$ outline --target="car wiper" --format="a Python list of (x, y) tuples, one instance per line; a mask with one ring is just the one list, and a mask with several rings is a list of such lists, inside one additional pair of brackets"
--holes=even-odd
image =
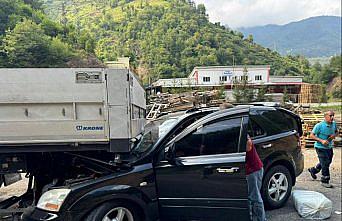
[(130, 152), (133, 156), (138, 157), (142, 154), (141, 153), (137, 151), (134, 150)]

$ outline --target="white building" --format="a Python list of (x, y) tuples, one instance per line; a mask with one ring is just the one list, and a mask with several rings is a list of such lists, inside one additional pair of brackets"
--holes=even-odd
[(266, 65), (261, 66), (225, 66), (199, 67), (195, 67), (189, 76), (189, 78), (195, 79), (196, 84), (199, 85), (215, 86), (225, 84), (232, 84), (235, 80), (241, 81), (244, 77), (251, 84), (264, 84), (269, 82), (270, 66)]
[(257, 90), (266, 85), (268, 93), (275, 94), (286, 93), (292, 97), (291, 99), (296, 102), (301, 90), (301, 86), (307, 83), (303, 83), (303, 76), (270, 76), (270, 65), (251, 65), (249, 66), (218, 66), (196, 67), (192, 71), (187, 78), (180, 78), (160, 79), (152, 84), (147, 90), (150, 94), (167, 91), (172, 88), (184, 88), (186, 87), (194, 89), (202, 87), (205, 87), (209, 90), (224, 86), (226, 95), (228, 98), (232, 98), (232, 89), (234, 86), (234, 80), (240, 81), (247, 77), (248, 84)]
[(199, 67), (195, 67), (187, 78), (160, 79), (152, 84), (152, 86), (169, 87), (181, 87), (216, 86), (233, 84), (234, 80), (242, 81), (245, 76), (250, 84), (254, 84), (258, 85), (262, 84), (266, 84), (270, 82), (270, 65), (263, 65), (261, 66), (217, 66)]
[(258, 66), (218, 66), (196, 67), (193, 70), (187, 78), (180, 78), (160, 79), (152, 84), (152, 87), (171, 88), (178, 87), (215, 87), (225, 85), (227, 89), (230, 89), (234, 82), (234, 80), (241, 81), (245, 76), (249, 84), (257, 86), (259, 85), (278, 86), (292, 86), (299, 85), (303, 84), (303, 76), (270, 76), (270, 65), (260, 65)]

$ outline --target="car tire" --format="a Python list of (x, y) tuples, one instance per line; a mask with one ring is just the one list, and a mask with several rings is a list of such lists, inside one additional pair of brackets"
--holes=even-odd
[(143, 221), (143, 220), (139, 215), (139, 213), (137, 207), (129, 203), (125, 202), (119, 202), (111, 201), (113, 202), (108, 202), (104, 203), (90, 212), (90, 213), (85, 219), (85, 221), (101, 221), (105, 220), (106, 216), (108, 219), (106, 220), (114, 220), (115, 217), (117, 219), (115, 220), (124, 221)]
[(289, 171), (285, 166), (281, 165), (277, 165), (270, 168), (266, 173), (263, 180), (261, 191), (262, 196), (264, 203), (266, 209), (276, 209), (282, 207), (287, 201), (291, 193), (292, 187), (292, 179), (291, 175)]

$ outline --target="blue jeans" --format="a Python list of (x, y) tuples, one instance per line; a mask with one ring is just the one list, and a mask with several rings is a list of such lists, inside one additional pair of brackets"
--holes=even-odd
[(330, 173), (329, 168), (333, 158), (333, 149), (327, 149), (315, 148), (319, 159), (319, 163), (316, 166), (316, 167), (311, 168), (312, 172), (316, 174), (322, 171), (322, 173), (321, 182), (325, 183), (329, 183), (330, 177)]
[(248, 199), (250, 212), (251, 220), (254, 221), (265, 221), (266, 219), (263, 201), (261, 195), (260, 191), (262, 183), (263, 172), (263, 168), (259, 170), (248, 175), (247, 174), (248, 190)]

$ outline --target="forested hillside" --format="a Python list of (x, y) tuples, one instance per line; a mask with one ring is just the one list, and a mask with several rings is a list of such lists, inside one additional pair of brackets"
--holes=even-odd
[(59, 67), (100, 66), (99, 61), (115, 60), (117, 57), (130, 56), (131, 66), (142, 78), (146, 83), (148, 78), (153, 81), (163, 77), (185, 77), (190, 73), (194, 66), (209, 65), (254, 65), (267, 64), (271, 65), (271, 74), (278, 75), (304, 75), (306, 80), (320, 79), (311, 75), (312, 68), (304, 57), (296, 56), (281, 56), (277, 53), (255, 43), (252, 36), (244, 37), (242, 33), (231, 30), (219, 24), (210, 23), (204, 5), (196, 5), (190, 0), (43, 0), (0, 0), (0, 16), (1, 20), (0, 29), (0, 67)]
[(194, 66), (203, 65), (232, 65), (234, 60), (235, 65), (248, 64), (272, 64), (272, 73), (279, 75), (296, 75), (300, 74), (308, 75), (308, 64), (305, 59), (298, 57), (282, 57), (277, 53), (255, 44), (251, 38), (244, 39), (243, 35), (218, 24), (209, 23), (204, 5), (195, 6), (190, 0), (153, 0), (119, 1), (115, 0), (107, 1), (102, 0), (92, 1), (73, 0), (71, 5), (71, 1), (60, 1), (59, 7), (56, 1), (46, 1), (46, 8), (53, 8), (59, 12), (58, 19), (72, 25), (78, 33), (79, 45), (89, 53), (93, 53), (102, 61), (112, 60), (119, 56), (129, 56), (133, 67), (141, 76), (149, 76), (154, 80), (161, 77), (184, 76), (190, 73)]
[(42, 9), (42, 2), (34, 0), (0, 0), (0, 67), (61, 67), (84, 66), (98, 66), (102, 64), (90, 54), (85, 53), (83, 49), (74, 46), (74, 42), (77, 41), (75, 36), (73, 27), (69, 25), (62, 26), (59, 22), (56, 22), (47, 17)]
[(18, 1), (0, 0), (0, 66), (9, 67), (33, 67), (37, 66), (48, 67), (53, 67), (65, 64), (73, 55), (73, 53), (70, 46), (62, 41), (57, 35), (64, 33), (59, 24), (53, 22), (46, 17), (39, 9), (40, 5), (32, 1), (26, 4), (22, 1)]

